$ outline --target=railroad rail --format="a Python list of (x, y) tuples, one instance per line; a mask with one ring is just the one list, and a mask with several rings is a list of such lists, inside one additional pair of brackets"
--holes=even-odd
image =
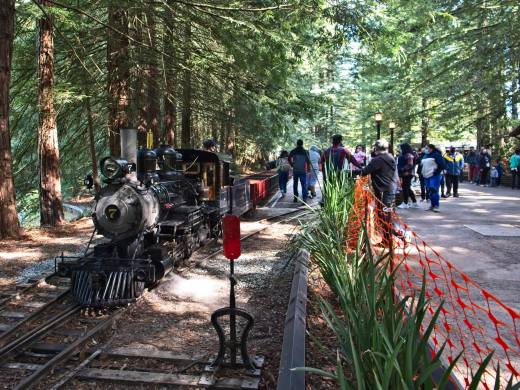
[[(263, 361), (262, 357), (255, 357), (255, 364), (259, 369), (250, 371), (245, 375), (217, 373), (210, 367), (211, 361), (209, 357), (195, 357), (183, 356), (167, 351), (147, 351), (127, 349), (114, 349), (104, 346), (80, 354), (83, 360), (71, 368), (70, 363), (64, 364), (97, 334), (108, 327), (122, 314), (124, 308), (115, 309), (100, 316), (90, 317), (80, 314), (81, 308), (73, 302), (70, 290), (63, 279), (52, 275), (47, 275), (41, 279), (23, 287), (20, 293), (7, 299), (1, 309), (18, 309), (0, 312), (0, 319), (3, 312), (17, 319), (13, 323), (3, 326), (4, 330), (0, 335), (0, 375), (4, 380), (4, 384), (15, 389), (27, 389), (33, 387), (51, 372), (63, 374), (58, 382), (53, 385), (57, 389), (73, 379), (131, 384), (242, 389), (258, 389)], [(300, 217), (309, 211), (302, 207), (258, 220), (256, 223), (269, 223), (242, 237), (242, 242), (277, 224), (290, 221)], [(32, 305), (36, 309), (26, 313), (13, 315), (20, 312), (19, 306), (31, 306), (31, 300), (42, 296), (43, 292), (38, 290), (48, 285), (49, 277), (60, 283), (52, 289), (58, 293), (46, 295), (48, 301)], [(99, 367), (99, 358), (125, 358), (125, 365), (130, 358), (138, 363), (135, 368), (119, 365)], [(154, 359), (169, 364), (158, 370), (144, 369), (140, 363)], [(200, 259), (197, 263), (213, 257), (220, 253), (221, 248)], [(157, 366), (147, 362), (145, 366)], [(178, 368), (172, 373), (172, 365)], [(62, 367), (67, 366), (68, 371)]]

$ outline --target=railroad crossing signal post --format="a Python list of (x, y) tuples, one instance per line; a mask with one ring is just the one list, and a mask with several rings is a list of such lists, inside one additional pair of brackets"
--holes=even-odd
[[(213, 367), (218, 367), (225, 364), (234, 367), (242, 366), (247, 368), (256, 369), (254, 362), (250, 358), (247, 351), (247, 340), (249, 332), (253, 326), (254, 321), (252, 316), (245, 311), (236, 307), (235, 286), (237, 283), (234, 273), (234, 260), (240, 257), (241, 253), (240, 228), (240, 219), (236, 216), (229, 214), (223, 217), (223, 235), (224, 255), (230, 262), (230, 302), (229, 307), (222, 308), (215, 311), (211, 317), (211, 321), (217, 332), (219, 339), (219, 351), (217, 357), (211, 365)], [(229, 316), (229, 340), (226, 340), (226, 335), (219, 321), (220, 317)], [(241, 317), (246, 320), (246, 324), (243, 328), (239, 336), (237, 338), (237, 317)], [(237, 352), (240, 352), (242, 362), (238, 364), (237, 357)], [(226, 353), (229, 349), (229, 362), (226, 362)]]

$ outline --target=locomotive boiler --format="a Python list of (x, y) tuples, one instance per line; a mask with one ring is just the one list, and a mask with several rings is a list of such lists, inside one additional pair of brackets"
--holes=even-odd
[(96, 232), (106, 239), (91, 248), (90, 242), (84, 255), (79, 257), (62, 257), (57, 264), (57, 270), (60, 275), (71, 278), (72, 292), (77, 302), (86, 307), (104, 307), (125, 304), (135, 301), (145, 289), (154, 285), (177, 265), (189, 257), (192, 251), (210, 239), (219, 235), (222, 215), (229, 212), (240, 215), (251, 209), (249, 181), (233, 182), (229, 170), (230, 158), (225, 155), (201, 150), (185, 149), (176, 150), (167, 144), (155, 149), (137, 149), (136, 130), (121, 130), (121, 157), (105, 157), (100, 162), (100, 168), (105, 183), (97, 196), (92, 216)]

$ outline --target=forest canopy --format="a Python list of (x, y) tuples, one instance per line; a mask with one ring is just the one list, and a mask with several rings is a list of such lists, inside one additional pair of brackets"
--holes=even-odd
[[(5, 30), (11, 9), (14, 18), (13, 35), (6, 31), (0, 57), (10, 44), (12, 49), (8, 95), (8, 133), (12, 155), (12, 175), (0, 176), (0, 182), (13, 177), (18, 215), (27, 223), (54, 197), (70, 198), (83, 191), (83, 177), (94, 169), (93, 161), (109, 154), (118, 154), (118, 130), (127, 127), (138, 128), (141, 147), (146, 145), (146, 133), (152, 133), (155, 145), (166, 141), (177, 147), (199, 147), (205, 138), (216, 138), (222, 150), (233, 155), (238, 166), (256, 168), (284, 148), (290, 148), (298, 137), (324, 147), (333, 133), (342, 133), (348, 144), (369, 144), (375, 140), (374, 112), (383, 112), (383, 136), (388, 137), (388, 121), (397, 122), (396, 139), (423, 145), (426, 141), (489, 144), (496, 155), (507, 154), (518, 141), (508, 135), (518, 124), (520, 68), (520, 4), (515, 0), (438, 1), (370, 0), (301, 0), (289, 1), (95, 0), (84, 2), (69, 0), (6, 0), (0, 15)], [(58, 171), (51, 183), (61, 191), (42, 203), (42, 189), (47, 188), (41, 172)], [(53, 152), (53, 143), (42, 149), (42, 133), (55, 143), (57, 161), (49, 165), (42, 156)], [(58, 212), (49, 224), (61, 218)]]

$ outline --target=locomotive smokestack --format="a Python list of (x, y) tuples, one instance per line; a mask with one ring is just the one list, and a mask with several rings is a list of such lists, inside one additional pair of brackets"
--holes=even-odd
[(133, 164), (137, 164), (137, 129), (120, 129), (121, 153), (121, 158)]

